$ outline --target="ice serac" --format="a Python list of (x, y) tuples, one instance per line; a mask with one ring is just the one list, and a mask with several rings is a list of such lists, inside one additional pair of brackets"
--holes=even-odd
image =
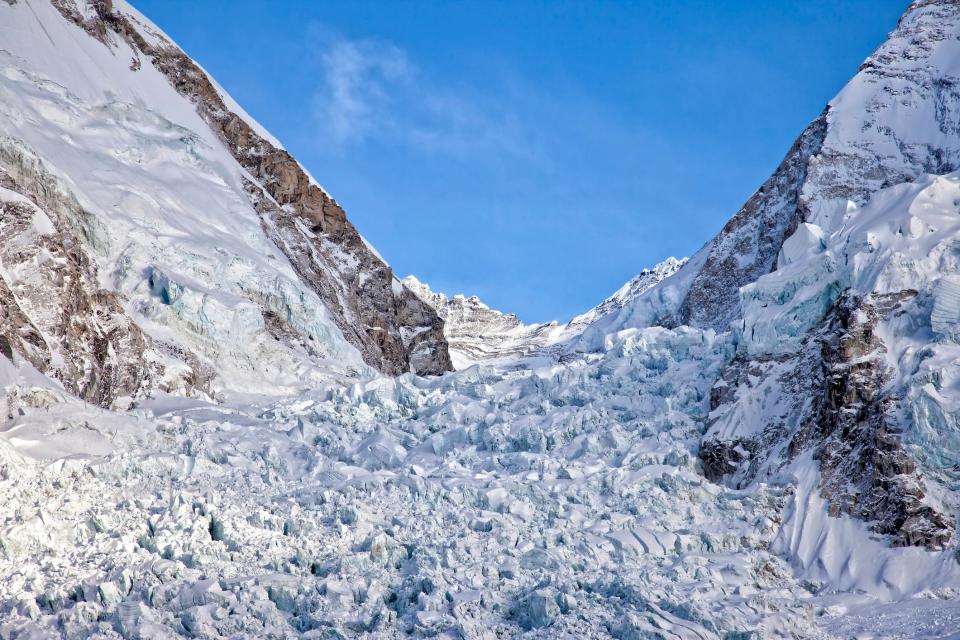
[(252, 126), (207, 75), (190, 57), (132, 10), (119, 3), (94, 2), (95, 15), (87, 15), (71, 0), (54, 0), (62, 15), (111, 47), (117, 37), (127, 43), (135, 54), (131, 64), (138, 67), (144, 58), (162, 73), (181, 96), (186, 97), (248, 175), (243, 184), (262, 219), (265, 230), (295, 268), (299, 276), (320, 296), (345, 338), (359, 350), (365, 362), (385, 373), (398, 374), (411, 369), (421, 374), (437, 374), (452, 369), (440, 321), (432, 309), (397, 283), (389, 266), (368, 247), (338, 204), (308, 174), (288, 152)]
[(922, 0), (911, 5), (885, 43), (861, 66), (859, 72), (798, 139), (776, 171), (704, 249), (707, 255), (677, 313), (680, 323), (723, 330), (740, 317), (738, 289), (775, 268), (781, 243), (802, 221), (816, 224), (831, 232), (842, 222), (850, 202), (861, 207), (881, 188), (913, 180), (925, 173), (945, 174), (960, 167), (960, 72), (956, 36), (959, 6), (950, 0)]

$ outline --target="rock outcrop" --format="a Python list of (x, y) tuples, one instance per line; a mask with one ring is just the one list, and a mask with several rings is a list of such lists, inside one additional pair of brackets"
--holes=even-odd
[[(438, 374), (452, 369), (442, 318), (410, 290), (397, 281), (388, 265), (372, 254), (355, 231), (334, 241), (327, 234), (306, 227), (252, 181), (245, 183), (251, 200), (264, 222), (264, 230), (288, 258), (303, 281), (309, 284), (327, 304), (328, 308), (340, 309), (333, 316), (345, 338), (360, 349), (366, 362), (392, 376), (409, 370), (419, 374)], [(356, 259), (342, 260), (344, 249)]]
[(927, 488), (916, 463), (903, 446), (898, 420), (900, 399), (888, 388), (889, 376), (884, 358), (887, 350), (877, 331), (879, 323), (887, 319), (916, 296), (916, 291), (906, 290), (899, 293), (873, 296), (866, 300), (845, 297), (841, 299), (830, 319), (829, 338), (821, 343), (824, 363), (823, 391), (804, 430), (794, 436), (790, 444), (790, 451), (802, 451), (814, 440), (823, 478), (821, 492), (829, 501), (832, 515), (843, 512), (871, 522), (876, 531), (891, 536), (895, 545), (943, 549), (953, 536), (954, 522), (926, 500)]
[[(809, 455), (821, 473), (819, 489), (832, 515), (847, 514), (865, 521), (894, 545), (942, 549), (954, 541), (956, 527), (953, 470), (923, 460), (954, 456), (936, 449), (950, 443), (953, 405), (943, 394), (929, 399), (923, 389), (939, 372), (926, 373), (923, 361), (950, 357), (956, 320), (953, 286), (956, 269), (953, 215), (955, 174), (936, 180), (926, 174), (950, 174), (960, 167), (960, 82), (956, 74), (960, 5), (947, 0), (920, 0), (911, 5), (885, 43), (863, 65), (855, 77), (800, 138), (777, 171), (704, 249), (706, 256), (678, 309), (678, 322), (734, 332), (742, 343), (711, 392), (711, 413), (698, 455), (707, 477), (739, 486), (778, 477)], [(927, 453), (916, 435), (932, 428), (946, 432)], [(915, 350), (916, 342), (927, 342), (926, 350)]]
[[(917, 175), (953, 168), (960, 137), (956, 78), (960, 72), (960, 4), (916, 1), (890, 40), (793, 149), (774, 176), (715, 240), (686, 262), (670, 260), (640, 274), (599, 306), (567, 324), (527, 325), (472, 298), (443, 296), (413, 279), (401, 284), (328, 197), (280, 146), (125, 0), (0, 0), (0, 637), (452, 637), (639, 637), (712, 638), (939, 637), (957, 624), (960, 587), (960, 367), (960, 173)], [(389, 373), (448, 369), (448, 341), (457, 363), (483, 362), (443, 376), (379, 375), (363, 360)]]
[(43, 190), (46, 185), (40, 174), (28, 175), (29, 166), (21, 163), (18, 175), (0, 168), (0, 355), (12, 360), (19, 355), (39, 371), (59, 381), (66, 390), (94, 404), (110, 408), (117, 401), (129, 402), (161, 384), (164, 367), (149, 338), (127, 314), (115, 294), (98, 286), (96, 268), (57, 202), (55, 192)]
[[(901, 440), (903, 414), (886, 358), (887, 350), (878, 327), (916, 297), (917, 291), (907, 290), (893, 294), (873, 295), (863, 300), (846, 292), (796, 354), (756, 358), (736, 357), (711, 392), (711, 418), (698, 455), (708, 478), (741, 486), (776, 475), (810, 452), (821, 472), (820, 492), (828, 502), (832, 516), (845, 513), (869, 522), (875, 531), (889, 536), (893, 545), (943, 549), (952, 539), (955, 525), (949, 517), (927, 498), (928, 490), (921, 471)], [(754, 423), (747, 429), (741, 421), (749, 415)]]

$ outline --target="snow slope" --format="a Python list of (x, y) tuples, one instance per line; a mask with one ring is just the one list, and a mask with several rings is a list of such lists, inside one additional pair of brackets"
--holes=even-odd
[[(218, 373), (210, 392), (287, 393), (324, 378), (363, 371), (367, 359), (365, 328), (346, 334), (342, 311), (321, 295), (320, 279), (356, 278), (349, 265), (369, 265), (368, 280), (385, 267), (358, 239), (342, 247), (318, 238), (327, 245), (289, 250), (295, 239), (269, 229), (287, 224), (290, 217), (256, 210), (248, 186), (261, 179), (242, 166), (198, 110), (198, 103), (179, 93), (158, 66), (148, 63), (137, 42), (150, 42), (176, 53), (163, 34), (125, 3), (115, 2), (114, 13), (136, 26), (139, 40), (112, 33), (96, 14), (75, 16), (84, 4), (33, 1), (4, 5), (0, 31), (0, 155), (8, 172), (19, 175), (20, 188), (29, 190), (40, 172), (92, 222), (83, 227), (84, 246), (99, 265), (100, 285), (121, 295), (128, 313), (169, 353), (189, 352)], [(335, 254), (318, 268), (300, 255), (326, 248)], [(89, 32), (68, 20), (84, 18)], [(392, 275), (386, 274), (386, 290), (392, 290)], [(357, 304), (339, 294), (346, 308)], [(354, 291), (354, 282), (341, 285)]]
[[(288, 262), (262, 232), (260, 220), (242, 192), (240, 169), (187, 100), (180, 97), (150, 64), (130, 69), (135, 53), (122, 41), (109, 48), (62, 18), (51, 3), (34, 1), (1, 8), (0, 52), (0, 123), (7, 155), (28, 154), (96, 221), (86, 239), (100, 265), (101, 284), (127, 298), (127, 308), (154, 338), (197, 353), (221, 373), (214, 391), (233, 389), (292, 390), (300, 379), (343, 366), (363, 366), (354, 349), (343, 339), (320, 300), (303, 289)], [(291, 324), (316, 340), (328, 363), (320, 368), (308, 362), (292, 366), (290, 355), (264, 330), (263, 308), (290, 316)]]

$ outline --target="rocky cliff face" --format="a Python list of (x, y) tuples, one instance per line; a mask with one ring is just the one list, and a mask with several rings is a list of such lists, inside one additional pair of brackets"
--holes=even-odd
[[(248, 195), (263, 219), (265, 231), (288, 258), (298, 273), (331, 308), (340, 310), (333, 315), (341, 331), (348, 340), (360, 349), (365, 361), (391, 376), (408, 371), (424, 375), (435, 375), (453, 369), (442, 316), (396, 279), (390, 267), (372, 253), (352, 227), (334, 240), (320, 229), (308, 229), (252, 181), (246, 181)], [(343, 260), (344, 254), (355, 259)]]
[(906, 290), (859, 300), (845, 297), (838, 301), (825, 332), (830, 339), (822, 343), (823, 373), (823, 393), (807, 425), (814, 433), (797, 433), (790, 444), (790, 451), (801, 451), (816, 443), (822, 476), (822, 494), (828, 499), (832, 515), (843, 512), (869, 521), (877, 532), (891, 536), (893, 544), (938, 549), (945, 549), (954, 534), (955, 519), (942, 511), (943, 507), (928, 500), (928, 489), (916, 462), (905, 448), (902, 440), (903, 430), (897, 414), (903, 400), (889, 386), (891, 376), (884, 359), (888, 352), (879, 331), (882, 322), (888, 322), (916, 297), (917, 291)]
[(162, 386), (163, 365), (150, 340), (124, 310), (115, 294), (99, 287), (95, 265), (90, 260), (75, 230), (79, 221), (70, 219), (71, 210), (44, 179), (39, 166), (5, 148), (0, 155), (0, 354), (11, 360), (18, 356), (30, 363), (34, 368), (60, 382), (66, 390), (91, 403), (108, 407), (119, 401), (127, 404), (151, 388)]
[(776, 171), (731, 219), (720, 232), (703, 250), (707, 255), (678, 311), (678, 317), (668, 322), (725, 330), (739, 316), (738, 289), (774, 269), (777, 255), (784, 240), (805, 217), (806, 204), (801, 197), (811, 158), (821, 150), (827, 126), (826, 113), (812, 123), (802, 134)]
[(956, 253), (958, 178), (956, 173), (943, 177), (926, 177), (879, 192), (864, 209), (855, 209), (830, 237), (816, 226), (803, 222), (782, 246), (775, 271), (740, 289), (742, 324), (737, 332), (738, 350), (711, 392), (711, 413), (699, 455), (708, 477), (741, 486), (789, 473), (810, 456), (821, 473), (820, 491), (833, 515), (845, 513), (864, 520), (893, 544), (942, 549), (952, 543), (956, 525), (956, 412), (953, 393), (942, 384), (943, 364), (958, 355), (954, 328), (960, 319), (955, 302)]
[(865, 520), (874, 531), (888, 536), (892, 544), (943, 550), (954, 536), (955, 519), (948, 514), (954, 507), (931, 500), (924, 475), (904, 442), (903, 389), (893, 381), (895, 374), (888, 363), (889, 350), (883, 339), (885, 323), (906, 312), (904, 307), (915, 303), (915, 289), (860, 299), (848, 292), (842, 296), (795, 353), (755, 357), (737, 356), (725, 369), (711, 393), (711, 415), (699, 455), (707, 478), (741, 487), (776, 476), (810, 454), (816, 462), (822, 478), (819, 490), (834, 517), (843, 513)]

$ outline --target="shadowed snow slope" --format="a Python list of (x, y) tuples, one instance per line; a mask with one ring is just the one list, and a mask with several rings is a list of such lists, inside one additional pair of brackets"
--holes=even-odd
[(782, 638), (955, 638), (960, 621), (957, 518), (960, 492), (960, 4), (943, 0), (914, 2), (887, 41), (803, 135), (771, 178), (699, 253), (646, 270), (593, 310), (565, 324), (526, 325), (471, 298), (443, 296), (411, 278), (401, 283), (351, 226), (336, 203), (188, 58), (124, 1), (2, 0), (0, 15), (0, 638), (336, 638), (353, 637), (709, 639)]

